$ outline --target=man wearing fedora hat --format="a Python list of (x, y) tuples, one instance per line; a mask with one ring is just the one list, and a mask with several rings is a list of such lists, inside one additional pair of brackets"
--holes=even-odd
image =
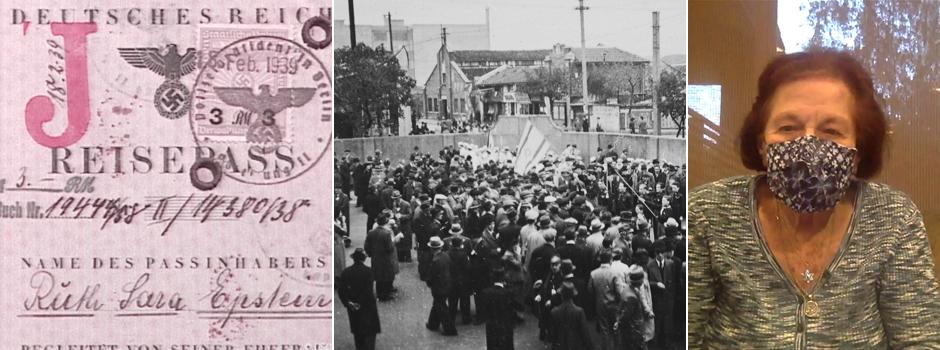
[(563, 282), (560, 289), (560, 293), (562, 304), (550, 311), (554, 332), (551, 337), (553, 350), (592, 350), (594, 347), (586, 316), (584, 310), (575, 304), (575, 298), (578, 292), (573, 282)]
[(464, 241), (469, 240), (463, 235), (464, 231), (462, 227), (459, 223), (453, 223), (448, 231), (449, 235), (448, 237), (442, 239), (444, 245), (444, 249), (448, 251), (452, 249), (455, 246), (464, 246)]
[(652, 312), (644, 307), (641, 296), (645, 275), (642, 268), (636, 267), (627, 273), (627, 283), (620, 289), (621, 295), (621, 307), (617, 319), (616, 327), (620, 337), (623, 348), (628, 349), (640, 349), (644, 350), (647, 348), (644, 336), (644, 331), (647, 319), (652, 317)]
[(645, 249), (648, 253), (652, 251), (652, 242), (649, 238), (649, 223), (645, 220), (637, 220), (632, 240), (632, 248), (635, 253), (639, 249)]
[(516, 311), (521, 311), (522, 307), (515, 299), (507, 280), (506, 272), (502, 266), (498, 266), (493, 269), (490, 279), (494, 282), (480, 292), (479, 301), (485, 306), (481, 309), (486, 311), (479, 315), (486, 323), (486, 349), (491, 350), (514, 350), (514, 329), (516, 325)]
[(375, 297), (373, 293), (373, 274), (371, 269), (364, 264), (366, 253), (362, 248), (358, 248), (351, 254), (354, 264), (343, 270), (338, 280), (337, 287), (339, 297), (342, 305), (346, 307), (350, 321), (350, 328), (353, 333), (357, 350), (371, 350), (375, 349), (376, 334), (382, 332)]
[(654, 243), (652, 247), (654, 254), (654, 258), (647, 263), (647, 268), (652, 294), (653, 308), (655, 315), (656, 342), (662, 347), (668, 346), (667, 337), (667, 331), (671, 331), (676, 283), (674, 277), (676, 276), (674, 262), (666, 257), (666, 246), (665, 241), (659, 240)]
[(442, 324), (443, 330), (442, 334), (448, 336), (457, 336), (457, 331), (455, 325), (454, 319), (451, 315), (447, 302), (448, 297), (450, 296), (454, 287), (453, 277), (451, 274), (451, 262), (450, 257), (447, 253), (443, 251), (444, 243), (439, 237), (434, 236), (430, 238), (428, 245), (431, 249), (433, 253), (433, 258), (428, 278), (427, 283), (431, 290), (433, 301), (426, 328), (433, 331), (437, 331)]
[(591, 234), (587, 237), (586, 241), (587, 245), (591, 248), (595, 256), (600, 252), (603, 246), (604, 237), (604, 226), (600, 219), (593, 219), (590, 224), (590, 230)]
[(468, 239), (462, 235), (463, 231), (460, 224), (454, 223), (450, 230), (450, 237), (443, 240), (446, 253), (450, 256), (451, 266), (451, 277), (454, 282), (454, 286), (451, 293), (448, 297), (448, 305), (451, 318), (456, 318), (459, 309), (462, 319), (463, 324), (469, 324), (471, 321), (470, 300), (471, 290), (469, 271), (469, 255), (467, 251), (468, 243)]

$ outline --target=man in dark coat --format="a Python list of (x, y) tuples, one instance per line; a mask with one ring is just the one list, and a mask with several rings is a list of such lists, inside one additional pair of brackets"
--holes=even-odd
[(372, 160), (370, 155), (365, 162), (356, 166), (353, 171), (353, 175), (354, 191), (357, 198), (356, 206), (359, 207), (365, 203), (365, 198), (369, 189), (369, 185), (371, 177), (371, 166)]
[(486, 323), (486, 338), (487, 350), (514, 350), (514, 344), (513, 336), (516, 319), (516, 312), (522, 309), (521, 305), (515, 301), (512, 290), (506, 288), (505, 273), (500, 269), (496, 269), (493, 273), (492, 278), (495, 282), (490, 286), (480, 292), (480, 299), (484, 305), (483, 310), (486, 310), (484, 316)]
[[(394, 187), (395, 183), (393, 178), (386, 178), (386, 180), (377, 184), (378, 188), (380, 188), (379, 194), (379, 198), (381, 202), (382, 209), (390, 209), (392, 205), (392, 198), (395, 191)], [(400, 191), (399, 194), (400, 197)]]
[(387, 227), (388, 223), (388, 217), (383, 216), (378, 217), (377, 222), (379, 226), (368, 232), (364, 246), (365, 251), (371, 259), (373, 273), (376, 283), (376, 292), (378, 299), (383, 301), (392, 300), (394, 289), (393, 284), (395, 277), (399, 271), (396, 255), (397, 255), (392, 231)]
[(556, 253), (555, 244), (555, 235), (554, 231), (545, 231), (544, 237), (546, 242), (541, 246), (537, 248), (532, 252), (530, 268), (530, 272), (533, 280), (545, 279), (550, 276), (551, 267), (550, 263), (552, 258)]
[(553, 255), (549, 260), (549, 269), (546, 277), (538, 280), (534, 283), (533, 287), (537, 290), (537, 294), (534, 299), (535, 307), (539, 321), (540, 334), (539, 339), (543, 341), (551, 341), (551, 335), (555, 333), (551, 319), (551, 310), (562, 302), (558, 293), (564, 281), (565, 274), (561, 272), (562, 261), (557, 255)]
[[(576, 227), (569, 227), (563, 232), (565, 244), (557, 248), (557, 253), (562, 260), (569, 259), (574, 263), (581, 257), (579, 256), (580, 250), (576, 243)], [(574, 265), (579, 268), (587, 269), (587, 266), (578, 266)]]
[(380, 189), (373, 186), (368, 186), (363, 192), (363, 197), (359, 197), (358, 203), (361, 203), (363, 207), (363, 211), (367, 214), (367, 223), (366, 228), (367, 232), (372, 230), (376, 220), (383, 210), (380, 200), (376, 192)]
[(666, 249), (665, 242), (661, 240), (654, 243), (653, 248), (655, 255), (655, 259), (651, 259), (647, 264), (647, 268), (655, 318), (655, 340), (663, 349), (668, 345), (667, 337), (667, 333), (672, 327), (671, 323), (674, 304), (675, 287), (674, 275), (675, 277), (674, 264), (671, 259), (666, 258)]
[(351, 176), (352, 168), (356, 163), (350, 163), (348, 150), (346, 150), (346, 155), (339, 162), (337, 168), (338, 175), (340, 176), (339, 187), (344, 194), (349, 195), (352, 185), (352, 180)]
[(641, 248), (648, 252), (652, 252), (652, 241), (649, 239), (648, 232), (649, 225), (645, 221), (637, 223), (636, 229), (634, 229), (634, 233), (631, 244), (634, 254)]
[(442, 240), (438, 237), (431, 237), (429, 245), (433, 252), (433, 258), (427, 282), (427, 284), (431, 289), (433, 301), (426, 328), (433, 331), (437, 331), (442, 324), (443, 330), (442, 334), (446, 336), (457, 336), (457, 331), (455, 325), (454, 319), (451, 315), (447, 303), (447, 299), (452, 293), (454, 281), (451, 275), (451, 265), (450, 256), (442, 250), (444, 245)]
[[(574, 255), (572, 261), (576, 268), (574, 272), (576, 278), (581, 281), (590, 281), (590, 274), (597, 266), (594, 265), (595, 260), (593, 249), (587, 245), (586, 240), (589, 231), (583, 226), (578, 227), (575, 245), (578, 249)], [(584, 309), (585, 313), (589, 320), (593, 320), (595, 307), (591, 295), (586, 292), (586, 285), (584, 289), (579, 289), (579, 293), (575, 296), (575, 303)]]
[(469, 273), (469, 256), (467, 248), (468, 239), (462, 235), (463, 231), (459, 224), (453, 224), (450, 233), (450, 237), (443, 239), (446, 252), (450, 257), (451, 265), (451, 277), (454, 282), (454, 286), (451, 293), (448, 297), (448, 302), (450, 317), (455, 319), (459, 309), (462, 319), (463, 324), (471, 324), (470, 297), (471, 293)]
[(418, 264), (419, 278), (423, 281), (427, 281), (428, 274), (433, 256), (428, 244), (431, 237), (437, 236), (440, 229), (437, 218), (444, 216), (439, 208), (432, 208), (428, 202), (423, 202), (420, 206), (422, 214), (415, 223), (415, 235)]
[(591, 221), (592, 218), (590, 209), (585, 205), (586, 201), (586, 197), (579, 195), (573, 199), (573, 204), (571, 212), (571, 217), (575, 218), (579, 223), (583, 224)]
[(399, 262), (412, 262), (411, 252), (413, 241), (413, 237), (412, 220), (413, 214), (411, 206), (407, 201), (403, 200), (400, 192), (396, 190), (392, 193), (390, 210), (391, 209), (402, 237), (396, 244)]
[(564, 282), (561, 289), (561, 296), (562, 304), (551, 310), (551, 316), (553, 327), (555, 331), (552, 335), (552, 350), (593, 350), (594, 348), (584, 310), (573, 303), (576, 289), (573, 283), (569, 282)]
[(470, 245), (468, 272), (471, 292), (475, 295), (474, 300), (477, 312), (477, 317), (474, 323), (478, 325), (484, 322), (485, 306), (482, 300), (482, 290), (492, 285), (491, 276), (493, 261), (492, 255), (496, 248), (492, 246), (480, 235), (465, 243)]
[(362, 248), (358, 248), (351, 256), (354, 262), (352, 266), (348, 267), (341, 273), (337, 287), (340, 300), (347, 309), (350, 321), (350, 329), (354, 336), (357, 350), (374, 350), (375, 346), (376, 334), (381, 332), (380, 324), (376, 302), (373, 292), (373, 275), (371, 269), (364, 264), (366, 254)]
[(497, 231), (497, 238), (498, 244), (502, 251), (512, 250), (519, 242), (521, 227), (517, 222), (517, 212), (514, 206), (505, 212), (505, 217), (504, 221), (500, 223), (500, 226)]
[(629, 349), (646, 350), (646, 343), (644, 339), (645, 315), (639, 295), (643, 284), (644, 273), (638, 266), (636, 271), (631, 271), (628, 275), (629, 282), (630, 284), (621, 290), (622, 303), (617, 326), (621, 336), (621, 340), (624, 348)]

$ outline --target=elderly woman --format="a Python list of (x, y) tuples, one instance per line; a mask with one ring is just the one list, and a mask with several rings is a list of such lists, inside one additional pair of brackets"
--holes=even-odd
[(907, 196), (884, 185), (867, 181), (880, 170), (886, 133), (886, 117), (877, 102), (871, 79), (863, 67), (847, 53), (823, 51), (778, 56), (766, 67), (759, 80), (758, 95), (740, 133), (740, 153), (745, 166), (761, 174), (729, 178), (695, 189), (689, 199), (689, 348), (726, 349), (755, 348), (768, 349), (807, 349), (940, 348), (940, 295), (925, 229), (920, 213)]

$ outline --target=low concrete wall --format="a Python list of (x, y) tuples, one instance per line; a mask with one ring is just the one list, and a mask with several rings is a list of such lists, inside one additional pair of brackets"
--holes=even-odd
[[(409, 157), (416, 145), (423, 152), (436, 152), (446, 146), (456, 146), (458, 142), (465, 142), (477, 145), (516, 148), (519, 142), (526, 123), (530, 122), (549, 139), (555, 152), (561, 152), (567, 144), (576, 144), (584, 156), (594, 155), (598, 147), (605, 149), (610, 144), (619, 152), (627, 146), (631, 157), (652, 159), (658, 158), (673, 164), (686, 164), (686, 139), (664, 136), (636, 135), (617, 133), (571, 132), (564, 131), (552, 123), (547, 116), (502, 116), (489, 134), (441, 134), (367, 138), (335, 139), (334, 152), (341, 153), (348, 149), (353, 155), (361, 158), (373, 154), (375, 149), (382, 149), (383, 156), (394, 160)], [(657, 155), (657, 144), (660, 150)]]
[(376, 149), (382, 150), (383, 157), (395, 160), (409, 157), (416, 146), (423, 152), (435, 153), (446, 146), (457, 146), (458, 142), (465, 142), (478, 145), (487, 145), (487, 134), (440, 134), (399, 136), (364, 138), (334, 139), (334, 152), (341, 154), (347, 150), (353, 155), (364, 160), (366, 156), (373, 155)]

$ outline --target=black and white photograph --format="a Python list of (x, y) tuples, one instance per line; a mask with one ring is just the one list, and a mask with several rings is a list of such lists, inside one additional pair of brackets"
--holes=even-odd
[(684, 349), (686, 345), (686, 152), (687, 6), (685, 1), (538, 0), (403, 1), (351, 0), (334, 3), (332, 34), (335, 49), (334, 162), (334, 349)]

